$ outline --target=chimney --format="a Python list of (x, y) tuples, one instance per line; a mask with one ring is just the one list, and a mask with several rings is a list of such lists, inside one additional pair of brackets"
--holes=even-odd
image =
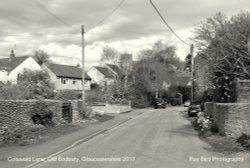
[(14, 50), (12, 48), (11, 53), (9, 58), (9, 62), (13, 61), (15, 57)]

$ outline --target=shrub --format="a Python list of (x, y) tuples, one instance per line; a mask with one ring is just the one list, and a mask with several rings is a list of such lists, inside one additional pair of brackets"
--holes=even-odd
[(148, 107), (150, 103), (144, 98), (143, 97), (139, 97), (136, 99), (132, 99), (131, 102), (131, 106), (137, 108), (143, 108)]
[(50, 82), (50, 78), (48, 74), (48, 73), (41, 71), (34, 71), (26, 70), (21, 74), (19, 74), (17, 84), (26, 88), (30, 91), (29, 99), (35, 99), (44, 98), (49, 99), (54, 98), (54, 87)]
[(194, 122), (196, 122), (193, 124), (197, 126), (195, 127), (198, 128), (198, 132), (199, 130), (201, 135), (205, 135), (206, 133), (211, 132), (212, 125), (212, 121), (208, 118), (205, 117), (203, 112), (199, 112), (197, 115), (197, 117)]
[(238, 143), (242, 145), (240, 146), (246, 147), (244, 148), (250, 149), (250, 135), (245, 134), (243, 133), (237, 140)]
[(102, 89), (100, 87), (94, 86), (96, 87), (92, 89), (94, 90), (86, 91), (85, 97), (86, 101), (87, 102), (105, 102), (104, 99), (104, 95)]
[(86, 108), (81, 111), (81, 116), (82, 114), (83, 118), (93, 118), (95, 116), (95, 112), (93, 111), (91, 107), (87, 106), (84, 107)]
[(53, 112), (51, 111), (46, 103), (46, 102), (39, 100), (41, 101), (36, 102), (32, 107), (30, 113), (32, 119), (35, 124), (39, 124), (43, 125), (47, 127), (50, 126), (54, 126), (53, 117)]
[(8, 84), (4, 84), (0, 86), (0, 98), (3, 100), (25, 100), (29, 99), (31, 94), (29, 89), (23, 85), (19, 85), (13, 84), (14, 85)]
[(76, 90), (65, 90), (61, 91), (58, 91), (55, 95), (55, 99), (65, 101), (72, 100), (76, 100), (81, 98), (81, 92)]
[(7, 84), (1, 83), (0, 86), (0, 98), (4, 100), (21, 100), (34, 99), (45, 98), (49, 99), (54, 97), (54, 88), (51, 84), (49, 75), (47, 73), (40, 71), (32, 71), (26, 70), (21, 74), (19, 74), (17, 84), (5, 83)]
[(3, 136), (2, 142), (5, 144), (16, 144), (18, 141), (19, 140), (22, 138), (25, 132), (25, 130), (23, 129), (17, 129), (9, 130), (10, 129), (6, 130), (2, 136)]
[(111, 104), (115, 104), (128, 105), (129, 103), (129, 101), (127, 99), (123, 98), (115, 98), (111, 99), (107, 102)]
[(34, 144), (36, 141), (36, 132), (38, 132), (45, 129), (45, 127), (41, 125), (33, 125), (31, 126), (14, 129), (6, 129), (2, 135), (1, 136), (0, 144), (3, 145), (27, 145)]

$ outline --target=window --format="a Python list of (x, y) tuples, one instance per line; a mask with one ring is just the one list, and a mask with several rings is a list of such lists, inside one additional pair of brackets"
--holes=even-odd
[(62, 84), (66, 84), (67, 80), (68, 79), (61, 78), (61, 82)]
[(17, 81), (21, 80), (20, 79), (20, 74), (17, 74)]
[(76, 80), (73, 80), (73, 85), (74, 85), (78, 82)]

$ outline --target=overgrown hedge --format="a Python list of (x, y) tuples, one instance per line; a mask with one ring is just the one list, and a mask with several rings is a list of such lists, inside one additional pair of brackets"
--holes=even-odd
[(56, 94), (55, 92), (55, 99), (58, 100), (64, 101), (73, 100), (77, 100), (81, 98), (81, 92), (77, 90), (64, 90), (60, 91), (59, 90)]

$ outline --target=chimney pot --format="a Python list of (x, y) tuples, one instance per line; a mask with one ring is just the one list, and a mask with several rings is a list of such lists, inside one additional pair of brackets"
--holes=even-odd
[(9, 61), (11, 62), (11, 60), (12, 62), (15, 57), (14, 50), (12, 48)]

